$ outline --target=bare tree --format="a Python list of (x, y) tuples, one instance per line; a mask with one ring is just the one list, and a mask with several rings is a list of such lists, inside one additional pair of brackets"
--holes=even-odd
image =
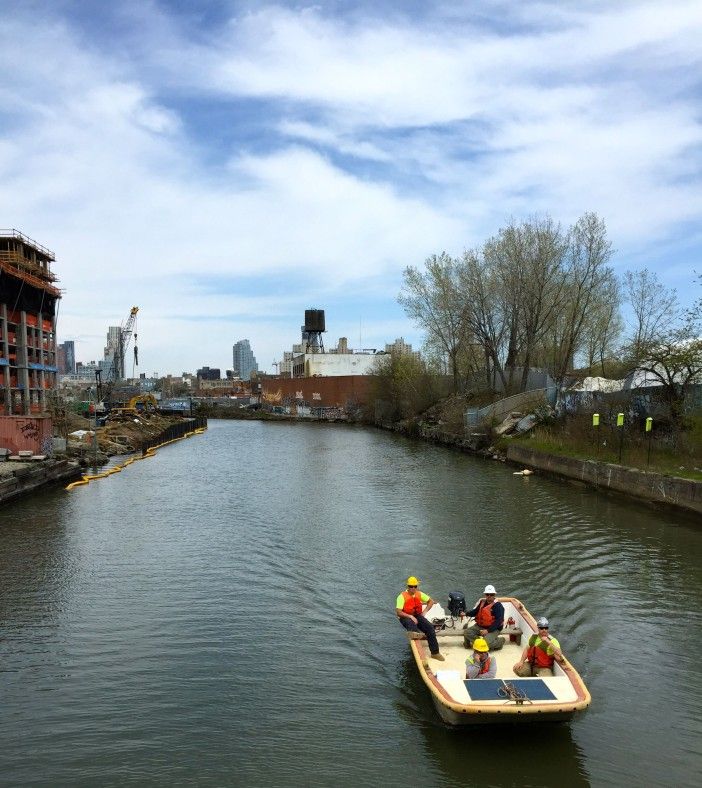
[(633, 321), (628, 342), (629, 351), (633, 359), (640, 359), (642, 350), (648, 348), (653, 341), (670, 330), (678, 312), (678, 299), (675, 290), (664, 287), (660, 282), (656, 274), (645, 268), (637, 272), (627, 271), (624, 276), (624, 289), (633, 314)]
[(606, 375), (605, 362), (615, 354), (624, 329), (624, 324), (621, 314), (621, 288), (615, 275), (611, 271), (600, 292), (599, 296), (592, 305), (584, 329), (584, 351), (587, 365), (591, 372), (598, 363), (602, 375)]
[(459, 282), (464, 299), (465, 319), (471, 335), (482, 351), (482, 358), (485, 381), (488, 388), (494, 387), (494, 375), (499, 376), (504, 388), (508, 385), (505, 378), (502, 354), (507, 328), (505, 318), (506, 312), (502, 307), (501, 282), (479, 251), (465, 251), (459, 271)]
[(454, 391), (458, 391), (461, 374), (459, 367), (460, 349), (465, 340), (466, 325), (463, 301), (458, 284), (457, 262), (445, 252), (440, 255), (431, 255), (425, 262), (425, 272), (411, 266), (406, 268), (403, 275), (403, 287), (398, 300), (410, 317), (427, 332), (429, 342), (435, 347), (439, 347), (446, 355), (453, 380)]
[(557, 326), (553, 335), (552, 356), (550, 365), (552, 377), (560, 384), (564, 381), (568, 370), (572, 368), (575, 355), (581, 348), (591, 309), (601, 301), (613, 274), (607, 263), (612, 255), (611, 245), (607, 238), (605, 223), (595, 213), (585, 213), (572, 228), (569, 234), (569, 247), (565, 265), (565, 285), (563, 306), (559, 313)]

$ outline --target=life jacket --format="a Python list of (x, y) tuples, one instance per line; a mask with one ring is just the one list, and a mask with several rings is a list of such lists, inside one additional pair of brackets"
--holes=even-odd
[(484, 663), (476, 663), (472, 656), (467, 658), (469, 662), (474, 665), (479, 664), (480, 666), (479, 675), (485, 674), (489, 671), (491, 662), (491, 657), (487, 658)]
[(421, 600), (421, 595), (418, 591), (415, 595), (411, 595), (408, 591), (403, 591), (402, 596), (404, 600), (403, 612), (413, 615), (420, 615), (422, 612), (423, 604)]
[(481, 600), (479, 604), (479, 609), (475, 617), (476, 624), (483, 628), (488, 628), (493, 625), (496, 619), (492, 612), (492, 608), (495, 603), (486, 604), (485, 600)]
[(547, 653), (549, 646), (545, 641), (539, 640), (537, 635), (533, 645), (528, 646), (527, 655), (528, 661), (538, 668), (553, 668), (554, 660), (554, 656)]

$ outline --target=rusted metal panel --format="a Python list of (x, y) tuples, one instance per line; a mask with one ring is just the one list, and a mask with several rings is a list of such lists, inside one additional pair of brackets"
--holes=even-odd
[(0, 416), (0, 448), (9, 448), (13, 454), (21, 450), (30, 450), (37, 454), (47, 453), (43, 450), (52, 437), (53, 427), (51, 416)]

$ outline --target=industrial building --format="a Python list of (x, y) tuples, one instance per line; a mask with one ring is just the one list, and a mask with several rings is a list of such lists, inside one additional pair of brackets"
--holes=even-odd
[(55, 321), (58, 301), (61, 295), (50, 267), (55, 260), (54, 253), (17, 230), (0, 230), (0, 416), (26, 416), (47, 411), (48, 392), (56, 388), (58, 367)]
[(347, 337), (341, 337), (336, 347), (325, 351), (322, 334), (326, 332), (324, 310), (308, 308), (305, 312), (305, 323), (301, 327), (301, 342), (292, 346), (292, 351), (285, 351), (283, 360), (278, 364), (280, 377), (296, 378), (307, 377), (342, 377), (374, 374), (378, 355), (382, 355), (386, 352), (373, 349), (353, 350), (348, 347)]

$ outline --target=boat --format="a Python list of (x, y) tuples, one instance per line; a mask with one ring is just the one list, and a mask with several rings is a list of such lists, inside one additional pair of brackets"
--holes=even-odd
[(480, 724), (560, 721), (572, 719), (573, 715), (589, 706), (592, 698), (581, 677), (566, 656), (563, 665), (555, 661), (552, 676), (521, 678), (514, 674), (513, 665), (518, 662), (530, 636), (537, 633), (536, 620), (518, 598), (498, 597), (505, 609), (505, 621), (509, 623), (501, 632), (506, 641), (502, 649), (493, 652), (497, 662), (497, 678), (466, 680), (465, 675), (465, 660), (472, 652), (463, 646), (463, 628), (468, 619), (444, 614), (443, 608), (437, 604), (423, 614), (429, 621), (444, 620), (444, 627), (436, 632), (444, 662), (431, 659), (425, 638), (409, 640), (410, 647), (422, 679), (429, 690), (436, 709), (443, 720), (453, 726)]

